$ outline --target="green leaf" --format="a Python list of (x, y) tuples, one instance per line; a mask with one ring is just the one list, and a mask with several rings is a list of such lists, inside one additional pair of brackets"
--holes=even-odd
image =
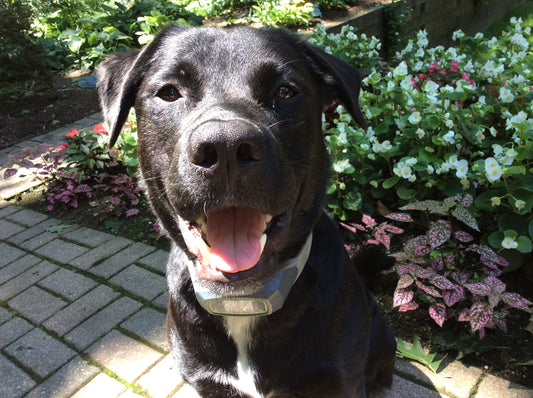
[(400, 177), (396, 176), (386, 179), (383, 183), (383, 188), (388, 189), (394, 186), (400, 179)]
[(416, 190), (412, 189), (407, 189), (402, 187), (397, 190), (397, 195), (402, 199), (408, 200), (414, 198), (417, 192)]
[(518, 245), (516, 249), (517, 250), (522, 253), (531, 253), (533, 250), (533, 245), (530, 239), (524, 236), (520, 236), (516, 241)]
[(414, 336), (412, 345), (410, 346), (404, 341), (401, 339), (397, 339), (397, 350), (399, 354), (403, 357), (414, 360), (422, 364), (431, 370), (436, 373), (441, 363), (446, 356), (446, 355), (441, 358), (436, 360), (437, 353), (426, 353), (426, 352), (421, 345), (419, 336)]
[(84, 39), (76, 36), (75, 36), (71, 38), (68, 43), (68, 46), (71, 52), (76, 53), (78, 53), (80, 49), (84, 42)]

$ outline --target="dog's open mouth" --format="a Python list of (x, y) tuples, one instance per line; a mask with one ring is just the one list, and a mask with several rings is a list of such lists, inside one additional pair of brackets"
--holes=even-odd
[(275, 226), (279, 224), (280, 217), (276, 217), (274, 224), (272, 216), (253, 209), (245, 208), (230, 207), (221, 209), (199, 218), (194, 222), (181, 221), (181, 231), (189, 251), (197, 257), (203, 272), (198, 273), (199, 279), (213, 279), (209, 276), (214, 272), (233, 274), (251, 269), (259, 262), (267, 241), (267, 237)]

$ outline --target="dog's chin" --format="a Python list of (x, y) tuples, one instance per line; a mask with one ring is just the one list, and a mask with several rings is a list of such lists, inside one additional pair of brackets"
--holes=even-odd
[(223, 294), (247, 294), (258, 290), (274, 276), (280, 269), (276, 252), (280, 248), (289, 228), (292, 211), (288, 210), (278, 215), (273, 216), (263, 212), (247, 208), (239, 208), (231, 207), (222, 209), (207, 215), (201, 215), (192, 222), (178, 216), (180, 230), (189, 252), (196, 258), (194, 269), (188, 268), (193, 279), (211, 291)]

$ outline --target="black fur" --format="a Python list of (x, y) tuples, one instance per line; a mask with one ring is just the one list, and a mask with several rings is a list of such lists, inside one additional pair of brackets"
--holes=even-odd
[(146, 192), (152, 207), (168, 234), (173, 245), (167, 270), (170, 298), (167, 320), (171, 345), (182, 375), (204, 397), (246, 397), (230, 380), (239, 376), (237, 365), (239, 351), (225, 318), (208, 314), (196, 301), (187, 264), (202, 270), (201, 264), (185, 244), (182, 231), (200, 218), (226, 208), (249, 208), (275, 217), (267, 230), (268, 240), (258, 263), (253, 268), (233, 273), (215, 272), (203, 281), (212, 291), (245, 293), (255, 291), (281, 269), (286, 261), (299, 253), (309, 233), (314, 233), (311, 253), (302, 274), (293, 287), (282, 309), (268, 316), (258, 318), (249, 329), (252, 337), (245, 348), (247, 363), (255, 373), (255, 388), (263, 397), (364, 397), (369, 389), (390, 384), (394, 364), (395, 340), (379, 312), (372, 296), (361, 282), (356, 267), (348, 258), (335, 225), (323, 211), (329, 166), (321, 128), (321, 110), (335, 100), (341, 101), (359, 123), (364, 126), (358, 99), (361, 78), (358, 71), (347, 64), (309, 45), (297, 36), (282, 30), (239, 28), (226, 29), (173, 27), (163, 30), (144, 50), (110, 56), (98, 69), (101, 104), (111, 131), (110, 145), (115, 142), (131, 107), (135, 107), (138, 123), (140, 165)]

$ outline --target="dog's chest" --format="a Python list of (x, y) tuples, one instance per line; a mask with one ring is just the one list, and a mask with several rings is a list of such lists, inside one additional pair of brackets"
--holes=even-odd
[(256, 398), (263, 398), (264, 396), (257, 391), (256, 382), (257, 373), (252, 364), (248, 355), (248, 350), (252, 343), (254, 331), (258, 318), (254, 317), (224, 317), (224, 323), (229, 335), (234, 341), (236, 345), (238, 354), (236, 366), (237, 370), (237, 378), (230, 377), (230, 383), (237, 389), (251, 397)]

